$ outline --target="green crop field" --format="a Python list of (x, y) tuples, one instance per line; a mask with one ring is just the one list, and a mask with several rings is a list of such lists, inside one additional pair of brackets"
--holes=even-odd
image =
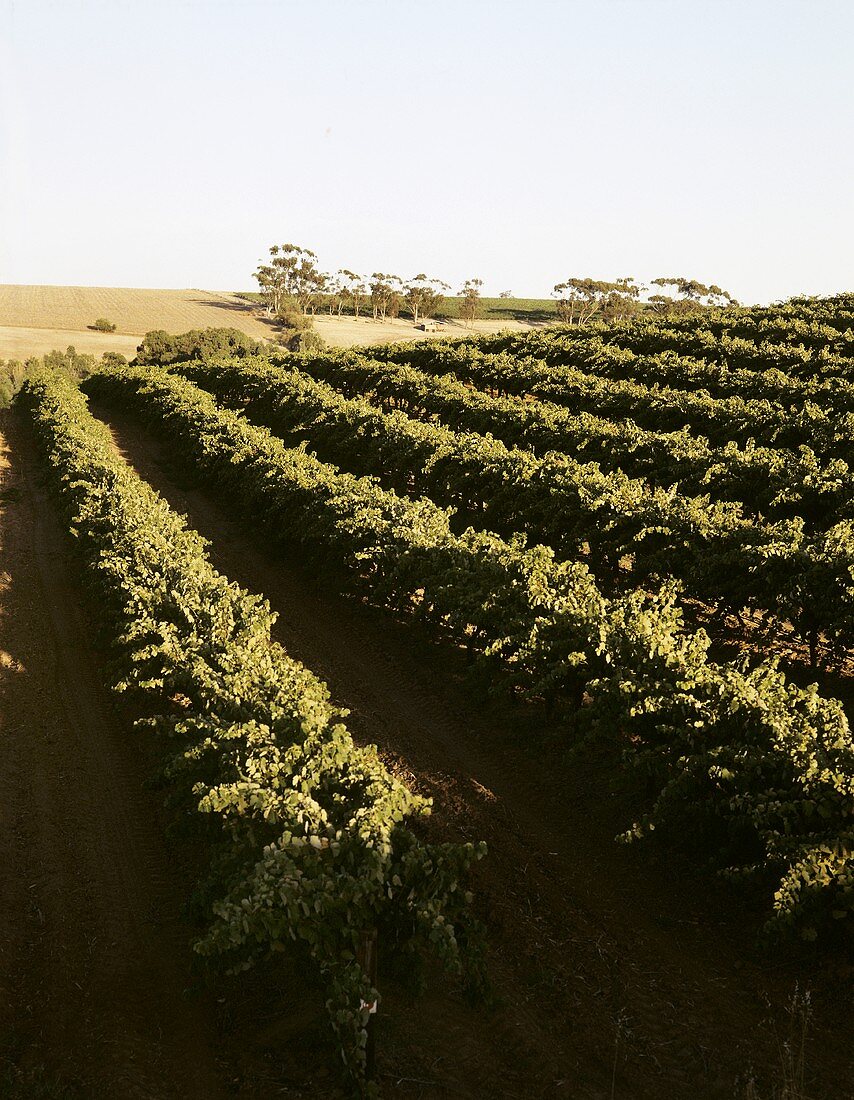
[[(480, 303), (479, 320), (501, 320), (523, 322), (538, 324), (554, 322), (557, 318), (555, 299), (499, 298), (482, 297)], [(449, 296), (444, 298), (436, 313), (437, 318), (459, 319), (461, 298)], [(264, 296), (257, 292), (236, 291), (234, 296), (259, 306), (263, 304)], [(352, 307), (345, 305), (342, 311), (348, 315), (352, 315)]]

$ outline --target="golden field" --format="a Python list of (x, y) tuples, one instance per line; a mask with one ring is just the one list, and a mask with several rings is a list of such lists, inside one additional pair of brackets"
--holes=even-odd
[[(132, 358), (141, 336), (154, 328), (174, 333), (211, 327), (233, 327), (256, 339), (276, 341), (279, 331), (276, 325), (265, 319), (255, 307), (230, 293), (192, 289), (188, 290), (78, 287), (0, 284), (0, 359), (21, 359), (74, 345), (77, 351), (98, 355), (111, 350)], [(405, 319), (375, 321), (371, 318), (331, 317), (320, 314), (314, 319), (317, 332), (330, 346), (340, 347), (465, 334), (471, 331), (492, 332), (508, 328), (520, 329), (528, 326), (511, 322), (490, 320), (478, 321), (470, 328), (453, 321), (439, 325), (436, 332), (424, 332)], [(97, 318), (105, 318), (116, 325), (116, 333), (100, 334), (91, 328)]]

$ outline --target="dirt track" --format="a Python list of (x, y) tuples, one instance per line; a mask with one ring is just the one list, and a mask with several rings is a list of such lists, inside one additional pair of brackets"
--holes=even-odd
[(62, 1085), (81, 1097), (214, 1098), (222, 1095), (214, 1052), (210, 1005), (190, 991), (188, 931), (179, 916), (187, 892), (158, 822), (158, 796), (143, 789), (146, 768), (131, 731), (119, 720), (107, 695), (81, 604), (80, 588), (68, 565), (66, 541), (52, 503), (44, 496), (28, 440), (7, 412), (2, 415), (2, 562), (0, 786), (0, 1095), (55, 1095), (37, 1088)]
[(499, 1002), (493, 1010), (467, 1008), (445, 992), (413, 1006), (392, 988), (382, 1025), (381, 1048), (386, 1085), (402, 1080), (395, 1092), (406, 1096), (666, 1098), (740, 1096), (752, 1066), (760, 1083), (758, 1097), (770, 1097), (783, 1081), (778, 1040), (790, 1027), (784, 1009), (797, 981), (812, 988), (815, 1012), (807, 1053), (811, 1097), (849, 1098), (850, 1047), (839, 1041), (850, 1026), (849, 973), (834, 964), (763, 955), (755, 946), (758, 913), (739, 910), (730, 892), (704, 878), (616, 847), (612, 838), (626, 824), (624, 799), (611, 792), (611, 765), (569, 769), (557, 749), (530, 751), (521, 719), (468, 696), (454, 659), (418, 642), (411, 627), (401, 627), (373, 610), (324, 590), (305, 564), (266, 554), (262, 539), (243, 520), (232, 518), (202, 490), (180, 484), (159, 445), (125, 417), (107, 415), (120, 450), (212, 543), (212, 559), (231, 578), (265, 593), (281, 614), (276, 633), (289, 650), (327, 680), (337, 701), (352, 709), (350, 725), (357, 737), (377, 742), (390, 764), (437, 803), (429, 832), (440, 838), (485, 838), (491, 854), (476, 876), (481, 908), (490, 928), (490, 968)]

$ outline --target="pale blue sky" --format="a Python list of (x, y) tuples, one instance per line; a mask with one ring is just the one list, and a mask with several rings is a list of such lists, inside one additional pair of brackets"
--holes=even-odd
[(231, 0), (0, 0), (0, 282), (249, 289), (257, 262), (273, 242), (294, 241), (315, 248), (324, 267), (441, 276), (457, 288), (470, 275), (484, 278), (486, 291), (541, 296), (568, 276), (685, 275), (718, 282), (748, 302), (854, 288), (854, 3), (849, 0), (586, 0), (421, 0)]

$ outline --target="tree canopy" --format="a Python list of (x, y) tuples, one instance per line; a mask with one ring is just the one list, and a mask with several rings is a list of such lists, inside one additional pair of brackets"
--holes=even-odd
[(443, 300), (443, 290), (449, 289), (448, 284), (421, 273), (412, 278), (405, 286), (405, 301), (412, 315), (414, 323), (418, 324), (419, 316), (426, 318), (432, 317)]
[(321, 273), (317, 265), (317, 255), (312, 251), (292, 243), (270, 247), (270, 262), (259, 266), (254, 275), (264, 296), (268, 315), (278, 315), (290, 299), (303, 313), (307, 313), (314, 297), (325, 289), (327, 277)]

